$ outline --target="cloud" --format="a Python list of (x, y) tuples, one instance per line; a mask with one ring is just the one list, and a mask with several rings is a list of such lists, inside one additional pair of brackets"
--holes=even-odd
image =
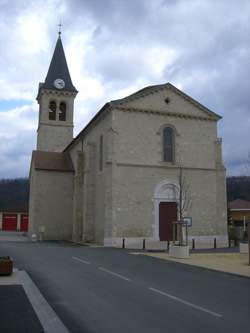
[(26, 175), (29, 167), (29, 157), (35, 144), (37, 120), (37, 106), (35, 102), (38, 84), (46, 75), (56, 41), (57, 24), (62, 20), (62, 38), (73, 82), (79, 91), (75, 106), (75, 135), (101, 107), (107, 101), (123, 97), (145, 86), (169, 81), (223, 117), (219, 125), (219, 134), (223, 137), (224, 158), (229, 174), (242, 174), (250, 147), (248, 137), (250, 125), (250, 82), (248, 75), (250, 68), (250, 4), (248, 0), (241, 0), (240, 4), (232, 0), (213, 1), (209, 0), (127, 0), (62, 0), (12, 1), (11, 7), (8, 1), (1, 0), (0, 25), (0, 45), (1, 49), (0, 68), (1, 72), (0, 85), (0, 102), (13, 104), (25, 99), (25, 105), (5, 112), (0, 112), (1, 160), (0, 177)]
[(35, 147), (37, 114), (37, 107), (34, 102), (33, 104), (21, 106), (4, 112), (0, 112), (0, 178), (8, 178), (23, 177), (28, 175), (31, 152)]

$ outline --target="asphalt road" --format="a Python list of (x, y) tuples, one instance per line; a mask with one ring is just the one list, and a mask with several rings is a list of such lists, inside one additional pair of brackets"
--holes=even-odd
[(250, 332), (250, 279), (188, 266), (149, 257), (131, 254), (126, 250), (103, 248), (94, 248), (78, 246), (68, 243), (46, 242), (42, 243), (6, 242), (0, 242), (0, 255), (10, 255), (14, 260), (16, 267), (27, 271), (46, 299), (56, 312), (67, 328), (73, 333), (87, 332), (110, 333), (153, 333), (164, 332), (178, 333), (213, 332), (217, 333)]

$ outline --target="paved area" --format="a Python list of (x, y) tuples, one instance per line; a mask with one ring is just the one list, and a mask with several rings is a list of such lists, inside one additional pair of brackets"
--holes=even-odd
[(26, 233), (22, 232), (16, 232), (0, 231), (0, 242), (3, 241), (13, 241), (18, 242), (25, 241), (25, 242), (29, 241), (29, 240)]
[(44, 333), (44, 330), (22, 286), (15, 284), (13, 285), (0, 285), (0, 332), (17, 333), (27, 332), (38, 333)]
[(211, 253), (212, 251), (205, 253), (191, 253), (190, 258), (180, 259), (170, 257), (168, 253), (146, 252), (134, 252), (134, 254), (138, 254), (176, 262), (188, 265), (191, 265), (223, 272), (240, 275), (246, 277), (250, 277), (250, 267), (248, 264), (248, 254), (232, 253), (227, 253), (217, 252)]
[(75, 333), (87, 332), (92, 333), (128, 333), (153, 333), (171, 332), (175, 333), (212, 332), (238, 332), (240, 324), (240, 330), (246, 333), (249, 329), (250, 321), (249, 315), (250, 307), (249, 291), (250, 287), (250, 279), (240, 277), (202, 269), (192, 266), (178, 264), (169, 260), (165, 261), (152, 257), (137, 255), (131, 255), (128, 250), (76, 246), (68, 243), (49, 242), (37, 243), (20, 243), (0, 242), (0, 254), (12, 256), (17, 267), (28, 272), (44, 297), (70, 332)]
[(69, 332), (58, 317), (55, 312), (50, 306), (45, 299), (29, 276), (25, 271), (14, 269), (12, 275), (8, 276), (0, 276), (0, 332), (13, 333), (69, 333)]

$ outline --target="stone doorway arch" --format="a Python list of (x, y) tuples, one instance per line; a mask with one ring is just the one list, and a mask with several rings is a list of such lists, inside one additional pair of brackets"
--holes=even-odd
[(153, 197), (154, 205), (154, 218), (153, 231), (153, 235), (154, 239), (159, 241), (160, 239), (159, 231), (159, 227), (160, 205), (162, 203), (176, 203), (177, 205), (177, 213), (176, 211), (177, 219), (179, 214), (178, 209), (179, 187), (174, 181), (170, 180), (164, 180), (162, 181), (156, 185), (154, 192), (154, 199)]

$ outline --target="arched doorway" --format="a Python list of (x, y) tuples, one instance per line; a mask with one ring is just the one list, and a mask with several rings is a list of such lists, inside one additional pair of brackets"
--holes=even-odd
[(161, 182), (156, 186), (154, 196), (155, 214), (154, 237), (162, 241), (172, 240), (173, 236), (173, 226), (172, 222), (177, 220), (178, 216), (178, 200), (179, 190), (177, 185), (172, 181), (164, 180), (166, 181)]

